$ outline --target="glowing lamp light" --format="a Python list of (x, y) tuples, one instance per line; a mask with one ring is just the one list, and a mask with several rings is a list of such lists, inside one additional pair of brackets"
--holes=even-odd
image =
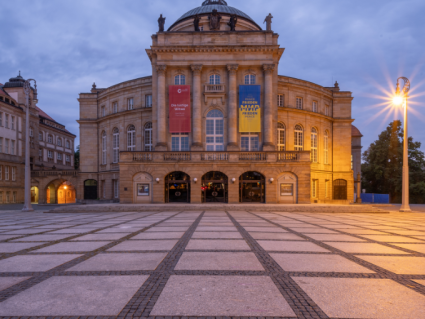
[(403, 97), (400, 95), (395, 95), (393, 99), (393, 104), (396, 106), (401, 106), (403, 103)]
[(64, 186), (65, 191), (67, 188), (67, 186)]

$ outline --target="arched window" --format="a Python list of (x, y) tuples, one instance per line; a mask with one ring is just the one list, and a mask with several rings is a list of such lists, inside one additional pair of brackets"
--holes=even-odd
[(221, 81), (220, 75), (214, 74), (212, 75), (210, 75), (209, 80), (209, 84), (214, 85), (220, 84), (220, 79)]
[(39, 132), (39, 141), (43, 141), (43, 133), (41, 132)]
[(318, 161), (318, 142), (317, 129), (313, 127), (311, 131), (311, 160), (313, 163), (317, 163)]
[(211, 110), (206, 117), (206, 141), (207, 151), (224, 151), (224, 121), (222, 112), (218, 110)]
[(127, 151), (135, 151), (135, 127), (132, 125), (130, 125), (127, 130)]
[(295, 126), (294, 137), (294, 147), (295, 151), (302, 151), (303, 149), (303, 129), (301, 125), (297, 125)]
[(277, 146), (278, 144), (278, 150), (281, 151), (285, 151), (285, 126), (283, 123), (279, 122), (278, 125), (278, 131), (277, 138), (278, 136), (278, 141)]
[(106, 165), (106, 155), (107, 149), (105, 148), (107, 148), (106, 144), (107, 146), (106, 139), (106, 133), (104, 130), (102, 133), (102, 165)]
[(250, 74), (249, 74), (245, 76), (245, 84), (248, 85), (254, 85), (256, 82), (256, 75)]
[(119, 161), (119, 132), (118, 128), (114, 128), (113, 131), (113, 163), (118, 163)]
[(53, 136), (49, 134), (48, 137), (48, 143), (53, 144)]
[(186, 84), (185, 79), (185, 75), (176, 75), (175, 78), (175, 85), (184, 85)]
[(324, 136), (324, 164), (329, 164), (329, 157), (328, 146), (328, 142), (329, 134), (327, 130), (326, 129)]
[(57, 139), (57, 144), (58, 146), (62, 146), (62, 140), (59, 136)]
[(153, 123), (149, 122), (145, 124), (144, 129), (144, 150), (147, 151), (152, 151), (153, 146), (152, 139), (152, 124)]

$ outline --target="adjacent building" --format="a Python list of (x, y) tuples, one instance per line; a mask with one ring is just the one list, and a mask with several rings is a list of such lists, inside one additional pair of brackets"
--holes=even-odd
[(340, 89), (338, 83), (331, 87), (326, 87), (304, 80), (278, 74), (279, 61), (284, 58), (284, 49), (279, 44), (279, 35), (271, 30), (271, 21), (268, 17), (268, 29), (264, 30), (244, 12), (227, 5), (225, 0), (205, 0), (201, 6), (187, 12), (164, 32), (160, 21), (160, 31), (152, 36), (152, 45), (146, 51), (152, 66), (152, 74), (104, 88), (97, 88), (94, 83), (90, 92), (79, 94), (81, 153), (77, 190), (77, 200), (92, 199), (114, 200), (123, 203), (223, 202), (228, 203), (248, 202), (257, 203), (348, 203), (353, 201), (354, 189), (353, 168), (358, 166), (360, 162), (353, 164), (351, 160), (360, 161), (358, 141), (353, 144), (356, 153), (352, 156), (352, 95), (350, 91)]

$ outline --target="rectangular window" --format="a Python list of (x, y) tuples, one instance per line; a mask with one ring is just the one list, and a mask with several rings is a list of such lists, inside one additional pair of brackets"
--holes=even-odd
[(313, 112), (317, 113), (318, 111), (318, 102), (317, 101), (313, 101), (313, 105), (312, 106)]
[(9, 166), (5, 166), (5, 180), (8, 181), (9, 179)]
[(42, 132), (39, 132), (39, 141), (43, 141), (43, 136)]
[(324, 137), (324, 164), (329, 164), (328, 147), (328, 137), (326, 134)]
[(16, 181), (16, 167), (12, 167), (11, 169), (12, 175), (12, 181)]
[(102, 137), (102, 165), (106, 165), (106, 135), (105, 133)]
[(4, 152), (3, 151), (3, 139), (4, 138), (0, 137), (0, 153)]
[(284, 107), (284, 95), (282, 94), (278, 94), (278, 107)]
[(297, 97), (296, 100), (296, 108), (299, 109), (303, 109), (303, 99), (301, 97)]
[(119, 198), (119, 181), (117, 180), (113, 180), (113, 186), (114, 194), (114, 198), (117, 198), (115, 199)]
[(329, 198), (329, 181), (325, 181), (325, 198)]
[(317, 191), (318, 182), (317, 180), (313, 180), (312, 183), (312, 196), (313, 198), (317, 198), (318, 190)]
[(152, 95), (146, 95), (145, 100), (145, 107), (150, 107), (148, 108), (152, 107)]
[(57, 159), (58, 161), (62, 161), (62, 154), (61, 153), (57, 153)]
[(5, 114), (5, 127), (8, 128), (9, 128), (9, 115), (7, 114)]
[(49, 159), (53, 159), (53, 152), (49, 150), (48, 151), (48, 157)]
[(14, 155), (15, 155), (15, 141), (13, 140), (11, 140), (11, 153), (9, 154)]
[(106, 115), (105, 106), (102, 106), (101, 109), (101, 116), (104, 117)]
[(14, 130), (15, 130), (15, 117), (13, 116), (11, 116), (11, 129)]
[(187, 133), (173, 133), (172, 136), (172, 151), (176, 152), (177, 151), (189, 151), (189, 134)]
[(118, 163), (119, 161), (119, 135), (118, 133), (114, 133), (113, 138), (113, 163)]
[(133, 98), (129, 98), (128, 101), (128, 110), (133, 110), (134, 106), (133, 102)]
[(257, 134), (253, 133), (246, 133), (241, 136), (241, 151), (259, 151), (259, 137)]
[(105, 198), (106, 198), (106, 192), (105, 181), (103, 181), (105, 180), (101, 181), (102, 193), (102, 197)]
[(5, 154), (9, 154), (9, 139), (5, 139)]
[(149, 196), (150, 194), (150, 185), (148, 184), (137, 184), (137, 196)]
[(10, 199), (10, 192), (6, 192), (6, 203), (9, 203)]
[(325, 108), (325, 115), (327, 116), (331, 116), (331, 114), (330, 110), (331, 110), (329, 105), (326, 105)]
[(70, 163), (70, 156), (68, 155), (66, 155), (66, 162), (69, 163)]
[(113, 104), (113, 113), (117, 113), (118, 111), (118, 104), (119, 103), (115, 102)]
[(12, 203), (16, 203), (17, 192), (15, 190), (12, 195)]

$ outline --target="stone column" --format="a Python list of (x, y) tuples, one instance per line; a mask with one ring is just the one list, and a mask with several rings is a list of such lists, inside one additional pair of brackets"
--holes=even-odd
[(156, 66), (158, 82), (157, 87), (157, 107), (156, 105), (157, 111), (157, 143), (155, 147), (155, 151), (167, 151), (166, 128), (167, 128), (166, 115), (166, 78), (165, 80), (166, 65), (158, 65)]
[(193, 102), (192, 121), (193, 125), (192, 130), (192, 140), (191, 151), (203, 151), (202, 134), (202, 100), (201, 79), (201, 75), (202, 65), (190, 65), (193, 73)]
[(265, 91), (264, 116), (263, 145), (263, 151), (274, 151), (275, 147), (273, 139), (273, 128), (274, 130), (273, 121), (273, 76), (275, 64), (264, 64), (263, 67), (265, 75), (265, 82), (264, 89)]
[(239, 146), (237, 139), (237, 127), (238, 129), (237, 118), (238, 107), (237, 98), (237, 76), (238, 64), (233, 64), (231, 65), (227, 65), (228, 70), (229, 74), (229, 91), (228, 110), (227, 114), (228, 126), (228, 138), (227, 151), (236, 151), (240, 150)]

